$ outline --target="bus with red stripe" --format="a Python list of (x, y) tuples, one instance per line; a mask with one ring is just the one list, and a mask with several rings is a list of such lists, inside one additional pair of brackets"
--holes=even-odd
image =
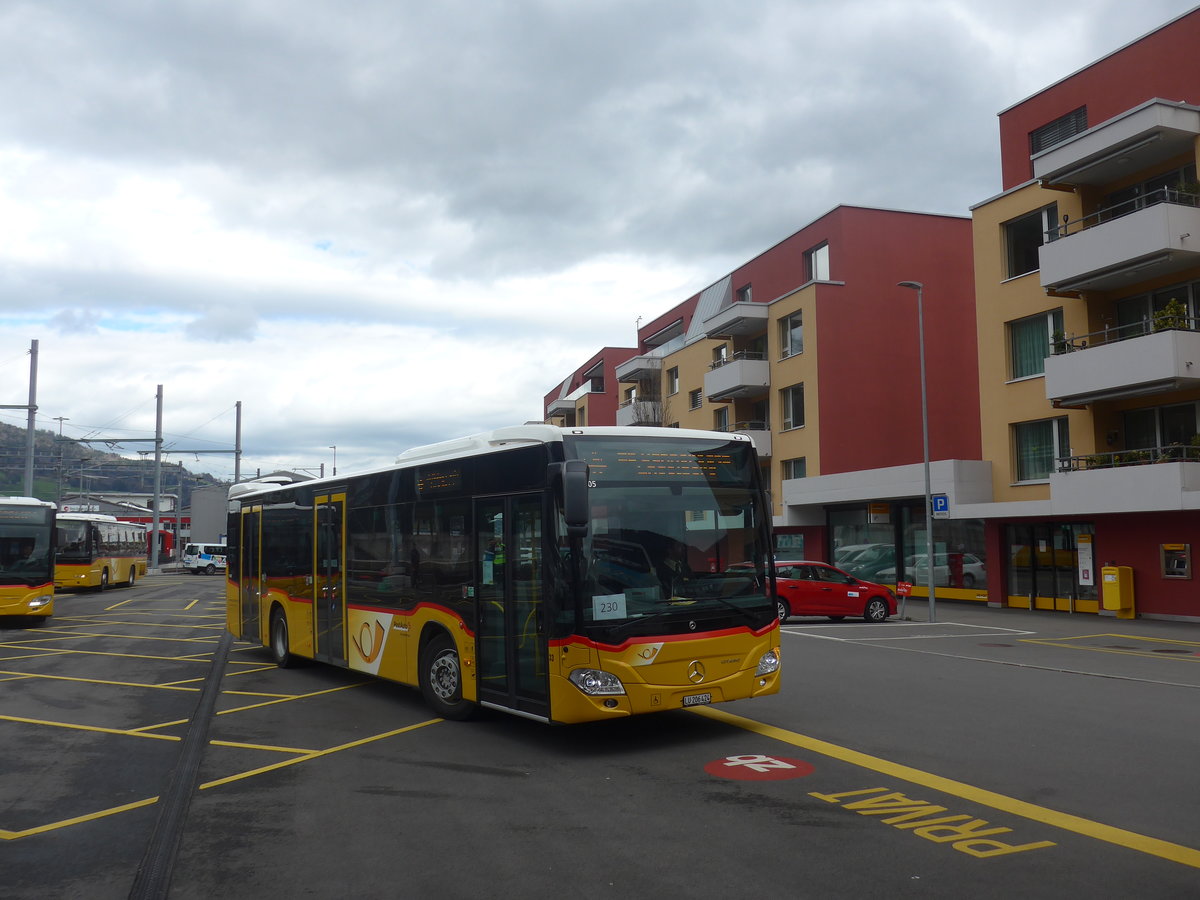
[(267, 648), (280, 667), (311, 659), (418, 687), (438, 716), (466, 719), (480, 705), (546, 722), (568, 724), (773, 694), (779, 688), (780, 642), (772, 582), (770, 516), (753, 444), (745, 435), (651, 427), (562, 428), (532, 423), (406, 451), (393, 466), (354, 475), (302, 480), (288, 473), (231, 487), (227, 571), (227, 629), (236, 637)]
[(120, 520), (111, 515), (87, 513), (60, 513), (57, 518), (58, 536), (54, 580), (58, 589), (74, 588), (104, 590), (114, 585), (123, 584), (131, 587), (148, 572), (146, 526)]
[(54, 535), (56, 512), (55, 504), (29, 497), (0, 497), (0, 617), (15, 616), (34, 617), (39, 621), (52, 616), (54, 608)]

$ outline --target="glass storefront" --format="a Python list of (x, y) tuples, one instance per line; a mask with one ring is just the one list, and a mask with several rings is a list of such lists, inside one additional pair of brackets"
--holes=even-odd
[[(828, 519), (834, 564), (861, 579), (888, 584), (906, 581), (913, 583), (912, 596), (927, 597), (930, 572), (923, 499), (872, 503), (829, 510)], [(933, 520), (933, 541), (934, 555), (932, 574), (934, 587), (962, 591), (945, 596), (974, 600), (986, 600), (986, 559), (983, 521), (977, 519)]]
[(1008, 575), (1007, 592), (1010, 605), (1069, 611), (1096, 612), (1100, 603), (1093, 545), (1094, 529), (1091, 523), (1066, 523), (1042, 522), (1007, 525), (1005, 529), (1006, 550), (1008, 557)]

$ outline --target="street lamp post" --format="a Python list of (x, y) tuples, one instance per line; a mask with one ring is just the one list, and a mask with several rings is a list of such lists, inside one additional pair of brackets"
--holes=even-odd
[(914, 281), (901, 281), (898, 286), (916, 291), (917, 295), (919, 361), (923, 450), (927, 581), (928, 601), (928, 618), (931, 623), (936, 622), (935, 599), (935, 565), (933, 531), (928, 410), (923, 312), (923, 283)]
[(337, 475), (337, 463), (336, 452), (337, 448), (336, 445), (330, 445), (330, 448), (333, 452), (332, 473), (333, 477)]

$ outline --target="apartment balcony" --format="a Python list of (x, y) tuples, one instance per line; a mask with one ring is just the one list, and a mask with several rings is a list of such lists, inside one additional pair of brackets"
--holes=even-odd
[(621, 403), (616, 412), (615, 421), (617, 426), (662, 426), (662, 403), (658, 401), (633, 400)]
[(757, 336), (767, 331), (768, 309), (767, 304), (751, 302), (736, 302), (705, 320), (702, 324), (705, 335), (710, 338), (730, 336)]
[(1174, 158), (1193, 151), (1195, 138), (1200, 135), (1200, 108), (1181, 103), (1158, 100), (1151, 100), (1088, 130), (1033, 157), (1034, 176), (1045, 185), (1107, 185), (1149, 169)]
[(1197, 196), (1163, 188), (1148, 197), (1138, 198), (1138, 208), (1131, 208), (1128, 204), (1104, 210), (1084, 219), (1069, 223), (1060, 230), (1066, 233), (1040, 247), (1041, 284), (1048, 290), (1058, 292), (1089, 291), (1112, 291), (1200, 266), (1200, 210)]
[(725, 402), (738, 399), (764, 396), (769, 391), (770, 382), (769, 364), (761, 353), (740, 352), (725, 360), (715, 364), (704, 377), (704, 394), (712, 402)]
[[(1076, 407), (1099, 401), (1147, 395), (1200, 387), (1200, 333), (1189, 330), (1163, 330), (1118, 341), (1121, 332), (1103, 333), (1075, 339), (1069, 347), (1091, 342), (1086, 348), (1050, 356), (1045, 361), (1045, 387), (1047, 399), (1062, 407)], [(1110, 342), (1096, 344), (1108, 337)]]
[(1050, 475), (1051, 509), (1054, 515), (1092, 515), (1115, 512), (1190, 510), (1200, 508), (1200, 447), (1169, 447), (1071, 458), (1063, 461), (1063, 470)]
[(615, 371), (618, 381), (624, 383), (652, 381), (657, 379), (662, 370), (663, 360), (658, 354), (647, 354), (635, 356), (616, 366)]
[(573, 415), (576, 408), (575, 400), (567, 397), (561, 397), (551, 401), (547, 406), (547, 416), (558, 416)]
[(738, 422), (721, 430), (727, 433), (734, 433), (744, 435), (750, 438), (755, 448), (759, 459), (764, 461), (772, 456), (772, 434), (766, 422), (758, 421), (749, 421), (747, 422)]

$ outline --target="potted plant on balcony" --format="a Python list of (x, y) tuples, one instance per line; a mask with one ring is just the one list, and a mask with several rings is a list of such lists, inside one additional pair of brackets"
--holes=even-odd
[(1054, 355), (1059, 355), (1067, 352), (1067, 343), (1064, 332), (1060, 330), (1055, 330), (1052, 334), (1051, 339), (1052, 351)]
[(1153, 313), (1153, 331), (1157, 332), (1165, 330), (1173, 330), (1186, 329), (1188, 325), (1187, 307), (1178, 298), (1173, 298), (1161, 309)]

